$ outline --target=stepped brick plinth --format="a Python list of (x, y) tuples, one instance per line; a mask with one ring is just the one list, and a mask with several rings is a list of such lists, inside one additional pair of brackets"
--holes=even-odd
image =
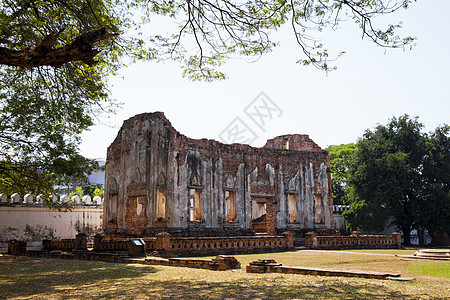
[(273, 273), (296, 274), (304, 275), (323, 276), (355, 277), (364, 278), (378, 279), (395, 280), (414, 280), (409, 278), (400, 278), (401, 275), (396, 273), (371, 272), (363, 271), (335, 270), (331, 269), (309, 268), (293, 266), (283, 266), (272, 259), (261, 259), (251, 262), (246, 268), (247, 273)]

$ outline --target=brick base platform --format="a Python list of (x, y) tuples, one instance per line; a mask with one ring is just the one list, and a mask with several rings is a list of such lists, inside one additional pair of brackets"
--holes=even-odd
[(241, 264), (235, 257), (229, 256), (220, 255), (215, 258), (210, 260), (202, 259), (171, 258), (167, 259), (155, 257), (150, 257), (143, 259), (138, 259), (128, 258), (123, 261), (130, 263), (135, 263), (151, 265), (159, 265), (177, 267), (183, 267), (194, 268), (207, 269), (217, 271), (222, 271), (234, 269), (241, 269)]
[(373, 272), (359, 271), (337, 270), (330, 269), (310, 268), (290, 266), (283, 266), (275, 261), (270, 259), (266, 260), (260, 260), (251, 262), (246, 268), (247, 273), (273, 273), (296, 274), (304, 275), (327, 276), (352, 277), (367, 278), (375, 279), (398, 280), (405, 281), (414, 279), (408, 278), (400, 278), (401, 275), (396, 273), (389, 273)]

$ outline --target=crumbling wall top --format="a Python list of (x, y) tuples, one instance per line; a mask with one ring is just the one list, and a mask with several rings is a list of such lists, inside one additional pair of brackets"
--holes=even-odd
[(323, 151), (314, 141), (310, 139), (308, 135), (302, 134), (289, 134), (287, 135), (278, 136), (272, 139), (267, 140), (267, 141), (263, 148), (278, 149), (294, 150), (301, 151)]
[(155, 112), (151, 113), (142, 113), (125, 120), (119, 133), (115, 140), (107, 151), (113, 153), (114, 145), (120, 147), (120, 135), (122, 131), (137, 128), (138, 130), (142, 127), (142, 123), (149, 120), (154, 121), (158, 120), (162, 121), (164, 127), (168, 129), (174, 139), (175, 145), (182, 148), (187, 146), (192, 149), (220, 149), (219, 151), (255, 152), (258, 152), (264, 149), (278, 150), (289, 150), (307, 152), (326, 152), (305, 134), (291, 134), (279, 136), (272, 139), (267, 140), (266, 144), (261, 148), (257, 148), (244, 144), (224, 144), (212, 139), (193, 139), (185, 136), (177, 131), (166, 117), (163, 112)]
[(173, 127), (170, 121), (168, 120), (163, 112), (154, 112), (152, 113), (144, 113), (136, 115), (124, 121), (121, 130), (126, 129), (130, 129), (137, 126), (140, 126), (141, 122), (145, 121), (146, 120), (161, 120), (165, 126), (169, 128), (175, 132), (177, 132)]

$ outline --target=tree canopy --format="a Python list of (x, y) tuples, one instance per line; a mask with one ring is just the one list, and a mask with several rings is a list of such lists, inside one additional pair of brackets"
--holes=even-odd
[[(132, 0), (128, 1), (108, 0), (51, 0), (45, 1), (23, 0), (5, 0), (0, 3), (0, 187), (3, 191), (13, 189), (36, 192), (47, 189), (57, 182), (72, 180), (92, 168), (94, 164), (78, 154), (77, 144), (81, 132), (89, 128), (100, 113), (114, 111), (116, 105), (108, 91), (107, 78), (127, 63), (140, 60), (169, 59), (179, 62), (184, 70), (184, 75), (194, 80), (215, 80), (227, 77), (220, 70), (220, 65), (233, 56), (257, 57), (271, 51), (278, 43), (270, 38), (270, 33), (287, 23), (290, 27), (301, 51), (298, 62), (306, 65), (311, 64), (326, 71), (334, 69), (330, 63), (333, 59), (322, 42), (320, 32), (326, 28), (338, 28), (342, 21), (352, 20), (360, 27), (362, 35), (379, 46), (392, 48), (409, 46), (415, 40), (410, 37), (401, 38), (395, 34), (400, 25), (393, 24), (381, 29), (375, 26), (375, 17), (408, 7), (412, 0), (365, 0), (361, 1), (345, 0), (265, 0), (261, 1), (201, 0)], [(153, 18), (164, 18), (175, 24), (167, 35), (164, 29), (151, 27)]]
[[(232, 55), (258, 56), (268, 52), (278, 44), (270, 38), (270, 33), (288, 23), (304, 56), (298, 62), (314, 65), (325, 70), (331, 70), (330, 57), (320, 34), (326, 28), (337, 29), (343, 21), (353, 20), (360, 29), (362, 35), (379, 46), (395, 48), (409, 46), (415, 39), (411, 37), (400, 37), (395, 33), (400, 24), (391, 24), (382, 29), (374, 25), (377, 16), (393, 13), (401, 8), (407, 8), (413, 0), (366, 0), (362, 1), (344, 0), (274, 0), (254, 1), (210, 0), (145, 0), (117, 1), (112, 0), (64, 1), (59, 0), (39, 1), (17, 1), (5, 0), (0, 5), (0, 65), (30, 68), (42, 66), (59, 67), (68, 62), (81, 61), (88, 65), (93, 65), (100, 61), (112, 62), (125, 53), (135, 59), (174, 59), (183, 64), (187, 75), (194, 79), (206, 79), (223, 78), (224, 74), (210, 67), (216, 67)], [(171, 27), (168, 34), (163, 34), (163, 30), (151, 30), (144, 26), (157, 16), (161, 16), (173, 21), (177, 26)]]
[(347, 174), (350, 166), (352, 155), (356, 149), (356, 145), (352, 143), (348, 143), (350, 144), (333, 145), (326, 148), (325, 150), (329, 152), (330, 158), (330, 167), (332, 183), (333, 204), (347, 204), (351, 195), (350, 189), (351, 187), (348, 182)]
[(392, 216), (392, 224), (403, 231), (406, 244), (410, 242), (410, 233), (411, 229), (423, 230), (427, 229), (431, 232), (449, 232), (450, 206), (450, 159), (449, 126), (445, 125), (436, 129), (434, 133), (426, 134), (422, 132), (423, 126), (417, 118), (411, 119), (407, 114), (398, 118), (394, 118), (386, 125), (378, 125), (373, 131), (368, 130), (359, 141), (350, 161), (347, 179), (354, 192), (353, 197), (349, 197), (350, 210), (345, 213), (353, 227), (360, 227), (369, 231), (382, 231), (388, 220)]
[(427, 151), (423, 159), (422, 181), (423, 187), (422, 195), (425, 200), (419, 203), (418, 212), (419, 219), (417, 223), (417, 227), (428, 230), (433, 233), (443, 233), (450, 234), (450, 142), (450, 125), (445, 125), (435, 129), (425, 141), (425, 146)]

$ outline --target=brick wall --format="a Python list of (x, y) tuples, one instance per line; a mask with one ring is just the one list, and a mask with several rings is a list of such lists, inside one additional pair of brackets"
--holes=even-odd
[(401, 233), (393, 233), (390, 235), (362, 235), (358, 232), (354, 232), (349, 236), (319, 236), (315, 233), (311, 232), (305, 235), (305, 246), (312, 249), (344, 249), (367, 248), (402, 248), (401, 241)]
[(258, 252), (272, 252), (293, 249), (293, 233), (286, 232), (279, 236), (254, 236), (232, 237), (210, 237), (196, 238), (190, 237), (186, 238), (180, 237), (171, 237), (166, 233), (165, 237), (170, 239), (170, 244), (165, 241), (165, 246), (163, 247), (157, 245), (157, 249), (170, 253), (189, 256), (215, 254), (247, 253)]
[[(174, 129), (163, 113), (157, 112), (137, 115), (125, 121), (115, 140), (108, 149), (107, 159), (110, 167), (106, 171), (106, 183), (104, 227), (111, 228), (110, 233), (152, 236), (159, 232), (187, 232), (193, 236), (235, 235), (240, 235), (227, 231), (230, 225), (236, 225), (233, 230), (252, 232), (252, 202), (255, 198), (266, 199), (267, 220), (265, 232), (273, 235), (275, 231), (298, 230), (302, 229), (315, 230), (322, 228), (333, 229), (331, 185), (329, 155), (316, 144), (306, 135), (297, 134), (280, 136), (268, 141), (264, 147), (257, 148), (242, 144), (224, 144), (213, 140), (188, 138)], [(193, 187), (201, 192), (202, 217), (192, 222), (189, 213), (189, 190)], [(226, 221), (226, 204), (224, 193), (228, 189), (235, 191), (236, 218), (233, 223)], [(157, 191), (163, 185), (166, 193), (165, 220), (158, 220), (156, 211)], [(288, 191), (296, 194), (297, 223), (289, 222), (288, 206), (285, 198)], [(135, 205), (129, 201), (129, 197), (144, 197), (147, 204), (141, 203), (142, 213), (141, 223), (136, 216)], [(232, 182), (229, 186), (225, 181), (229, 176)], [(195, 183), (191, 182), (191, 178), (196, 178)], [(315, 211), (316, 202), (320, 205)], [(313, 200), (318, 196), (319, 202)], [(134, 190), (139, 186), (139, 192)]]
[(53, 251), (57, 250), (67, 252), (69, 252), (75, 249), (76, 244), (76, 240), (74, 239), (56, 239), (52, 240), (43, 240), (43, 249), (49, 251)]

